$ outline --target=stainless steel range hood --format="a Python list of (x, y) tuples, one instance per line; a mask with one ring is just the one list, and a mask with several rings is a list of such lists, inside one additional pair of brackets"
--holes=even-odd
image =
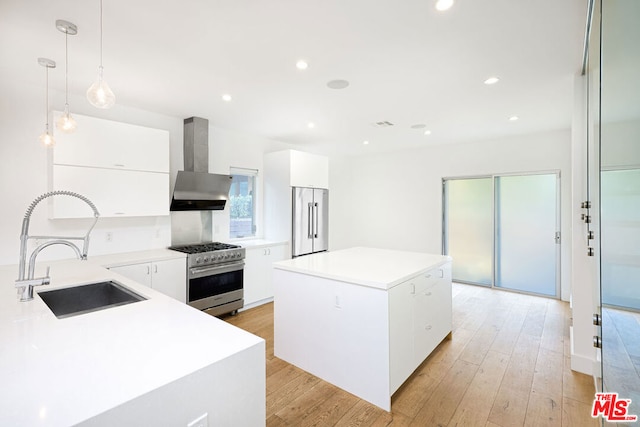
[(170, 208), (171, 211), (193, 211), (224, 210), (226, 203), (231, 183), (231, 175), (211, 174), (208, 169), (209, 164), (208, 135), (208, 120), (196, 117), (192, 117), (184, 120), (184, 171), (178, 171)]
[(223, 210), (227, 202), (231, 181), (231, 176), (201, 172), (178, 171), (173, 196), (170, 207), (171, 211), (215, 210)]

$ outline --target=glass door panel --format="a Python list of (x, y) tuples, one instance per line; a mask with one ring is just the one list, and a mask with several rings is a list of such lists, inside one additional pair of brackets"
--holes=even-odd
[(601, 276), (602, 304), (613, 305), (625, 309), (631, 309), (640, 311), (640, 175), (640, 169), (630, 170), (602, 171), (601, 176)]
[(495, 194), (496, 212), (495, 279), (494, 286), (550, 296), (557, 296), (557, 268), (558, 246), (556, 242), (556, 233), (558, 229), (557, 174), (541, 174), (539, 175), (511, 176), (495, 177)]
[(454, 281), (488, 286), (492, 285), (493, 215), (493, 200), (492, 178), (475, 178), (471, 179), (450, 179), (444, 181), (444, 253), (453, 257), (452, 275)]

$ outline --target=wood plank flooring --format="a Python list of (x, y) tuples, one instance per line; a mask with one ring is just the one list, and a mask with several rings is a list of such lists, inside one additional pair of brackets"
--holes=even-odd
[[(609, 307), (602, 307), (602, 356), (604, 361), (603, 368), (604, 391), (617, 391), (621, 397), (632, 399), (628, 414), (640, 415), (640, 339), (640, 313)], [(635, 424), (633, 423), (619, 423), (620, 427)]]
[(266, 426), (563, 426), (596, 426), (600, 423), (589, 416), (595, 391), (592, 377), (571, 371), (569, 334), (570, 314), (568, 304), (560, 301), (460, 284), (453, 284), (453, 337), (441, 344), (392, 397), (392, 411), (388, 413), (274, 356), (273, 349), (273, 302), (240, 313), (236, 316), (225, 316), (224, 320), (266, 339)]

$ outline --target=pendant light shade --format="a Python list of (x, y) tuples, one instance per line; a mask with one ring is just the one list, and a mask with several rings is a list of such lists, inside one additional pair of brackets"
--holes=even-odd
[(41, 66), (45, 67), (46, 73), (46, 81), (45, 104), (45, 131), (38, 137), (41, 143), (46, 146), (53, 146), (55, 142), (51, 133), (49, 129), (49, 110), (48, 87), (48, 73), (50, 68), (55, 68), (57, 64), (53, 60), (46, 58), (38, 58), (38, 62)]
[(103, 77), (103, 66), (102, 62), (103, 52), (103, 23), (102, 0), (100, 0), (100, 64), (98, 70), (97, 80), (91, 85), (87, 91), (87, 98), (92, 105), (98, 108), (107, 109), (112, 107), (115, 103), (115, 95), (106, 82)]
[(96, 107), (106, 109), (111, 108), (115, 103), (115, 95), (103, 78), (103, 68), (101, 64), (98, 70), (98, 75), (97, 79), (90, 87), (87, 91), (87, 97), (90, 103)]
[(56, 125), (57, 129), (65, 133), (71, 133), (75, 131), (77, 127), (77, 124), (75, 120), (71, 115), (69, 111), (68, 96), (68, 35), (77, 35), (77, 29), (76, 25), (70, 22), (62, 20), (56, 20), (56, 28), (65, 34), (65, 105), (63, 115), (57, 120)]

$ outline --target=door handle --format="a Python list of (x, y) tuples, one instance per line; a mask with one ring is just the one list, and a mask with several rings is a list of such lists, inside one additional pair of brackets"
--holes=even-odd
[(315, 227), (314, 238), (318, 238), (318, 225), (319, 219), (318, 221), (319, 212), (318, 203), (314, 203), (315, 213), (314, 212)]
[(313, 211), (312, 203), (310, 201), (308, 204), (308, 225), (308, 238), (310, 239), (313, 237), (312, 232)]

